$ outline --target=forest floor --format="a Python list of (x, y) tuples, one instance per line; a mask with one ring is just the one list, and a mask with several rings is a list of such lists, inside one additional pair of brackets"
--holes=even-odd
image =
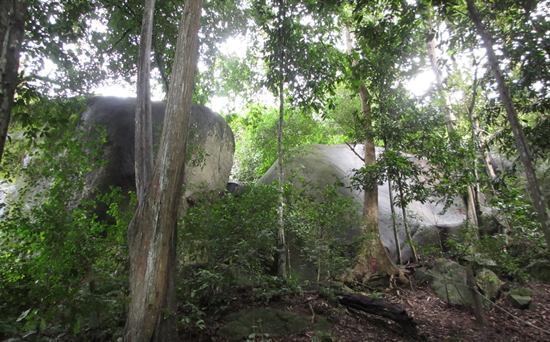
[[(417, 324), (418, 336), (406, 335), (399, 326), (391, 321), (367, 314), (359, 314), (350, 311), (316, 291), (306, 292), (300, 294), (284, 296), (272, 301), (267, 306), (256, 303), (246, 303), (246, 294), (239, 299), (240, 306), (234, 310), (251, 313), (260, 308), (276, 310), (304, 318), (306, 322), (298, 333), (284, 334), (252, 334), (240, 340), (257, 341), (488, 341), (550, 341), (550, 284), (532, 283), (526, 286), (533, 291), (533, 301), (528, 309), (522, 310), (514, 308), (507, 298), (499, 298), (496, 303), (500, 309), (493, 305), (485, 310), (484, 315), (486, 322), (482, 327), (478, 325), (473, 314), (468, 309), (448, 305), (437, 297), (429, 287), (421, 286), (389, 290), (380, 296), (389, 302), (402, 305)], [(193, 340), (204, 340), (220, 341), (233, 340), (222, 337), (223, 325), (227, 323), (223, 318), (200, 336), (195, 335)]]

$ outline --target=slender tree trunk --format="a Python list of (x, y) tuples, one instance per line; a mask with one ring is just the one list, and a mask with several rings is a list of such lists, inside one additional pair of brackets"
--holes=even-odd
[[(443, 81), (436, 52), (436, 39), (435, 30), (431, 22), (431, 18), (428, 18), (429, 24), (432, 29), (427, 38), (427, 50), (432, 70), (436, 77), (437, 89), (441, 99), (441, 109), (445, 115), (445, 121), (449, 138), (450, 138), (451, 133), (455, 131), (454, 124), (456, 119), (448, 105), (448, 103), (443, 86)], [(475, 227), (478, 227), (478, 223), (476, 199), (474, 187), (470, 184), (466, 190), (464, 203), (466, 207), (468, 222)]]
[(436, 48), (437, 43), (435, 29), (434, 29), (430, 19), (428, 19), (431, 30), (427, 38), (427, 50), (430, 63), (433, 72), (436, 78), (437, 90), (441, 98), (442, 103), (441, 108), (445, 116), (445, 122), (449, 133), (454, 131), (454, 123), (456, 119), (449, 107), (444, 93), (443, 84), (443, 79), (439, 65), (439, 61), (437, 57)]
[(403, 191), (402, 180), (401, 176), (399, 176), (398, 179), (398, 185), (400, 201), (400, 205), (402, 212), (404, 227), (406, 235), (407, 241), (411, 249), (413, 257), (413, 262), (418, 262), (419, 260), (417, 252), (413, 242), (408, 223), (408, 221), (406, 213), (406, 206), (405, 204)]
[(284, 24), (286, 13), (284, 0), (280, 0), (279, 3), (279, 74), (279, 113), (277, 137), (278, 174), (279, 190), (278, 223), (278, 247), (278, 259), (277, 270), (280, 277), (287, 278), (287, 249), (285, 237), (284, 212), (285, 201), (284, 196), (284, 180), (283, 157), (283, 136), (284, 114), (284, 94), (285, 72), (284, 33)]
[(27, 6), (26, 1), (20, 0), (1, 0), (0, 3), (0, 162), (1, 162), (11, 116), (11, 112), (15, 91), (18, 81), (19, 56), (23, 39), (25, 18), (27, 14)]
[(138, 202), (144, 201), (147, 186), (151, 178), (153, 168), (152, 117), (151, 111), (150, 84), (150, 61), (152, 37), (153, 25), (153, 17), (155, 5), (155, 0), (145, 0), (141, 32), (138, 62), (137, 89), (137, 95), (135, 119), (135, 165), (136, 187)]
[[(479, 159), (483, 160), (484, 169), (488, 177), (492, 196), (498, 197), (499, 195), (495, 186), (497, 180), (497, 176), (493, 166), (493, 159), (491, 155), (490, 150), (483, 138), (478, 117), (474, 114), (477, 95), (478, 84), (477, 69), (477, 65), (475, 65), (476, 69), (475, 68), (474, 78), (472, 86), (472, 97), (468, 107), (468, 116), (470, 123), (472, 140), (477, 151), (478, 157)], [(511, 228), (511, 223), (506, 217), (504, 220), (501, 232), (505, 238), (505, 245), (508, 245), (508, 233)]]
[[(378, 189), (376, 184), (372, 188), (364, 190), (363, 229), (363, 239), (352, 275), (355, 279), (365, 282), (373, 275), (377, 273), (385, 273), (389, 275), (393, 275), (399, 273), (396, 267), (388, 256), (387, 252), (380, 239), (378, 220)], [(365, 129), (367, 133), (367, 137), (364, 147), (364, 154), (365, 166), (369, 166), (376, 163), (376, 158), (374, 140), (372, 136), (372, 117), (368, 101), (368, 96), (366, 87), (362, 84), (359, 89), (362, 111), (365, 121)]]
[(177, 40), (176, 52), (167, 102), (162, 136), (152, 177), (144, 201), (138, 204), (137, 210), (128, 230), (128, 241), (130, 257), (130, 298), (125, 337), (127, 341), (177, 341), (175, 319), (175, 282), (176, 265), (175, 254), (177, 218), (182, 194), (186, 147), (192, 96), (198, 56), (198, 34), (202, 4), (202, 0), (188, 0), (185, 5)]
[(393, 196), (392, 189), (392, 182), (390, 178), (388, 176), (388, 191), (389, 193), (390, 205), (392, 220), (394, 239), (396, 248), (397, 258), (397, 264), (402, 264), (402, 260), (400, 243), (398, 235), (396, 220), (396, 216)]
[(550, 250), (550, 221), (543, 194), (539, 186), (535, 172), (530, 151), (522, 128), (520, 123), (507, 86), (499, 66), (499, 61), (494, 52), (493, 45), (493, 39), (483, 24), (479, 13), (472, 0), (467, 0), (468, 13), (476, 28), (477, 32), (481, 37), (486, 50), (490, 67), (496, 80), (500, 99), (506, 110), (507, 115), (515, 140), (519, 155), (524, 167), (527, 180), (527, 188), (533, 203), (534, 207), (537, 212), (540, 225), (544, 234), (547, 246)]

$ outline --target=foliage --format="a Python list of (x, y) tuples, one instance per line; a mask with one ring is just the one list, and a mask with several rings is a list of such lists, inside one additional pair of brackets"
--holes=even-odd
[[(91, 141), (84, 138), (82, 132), (76, 129), (77, 121), (68, 119), (74, 114), (70, 111), (55, 111), (54, 109), (69, 108), (75, 103), (65, 106), (60, 102), (57, 107), (48, 101), (49, 107), (37, 102), (33, 109), (49, 108), (52, 116), (57, 115), (57, 124), (47, 128), (25, 125), (24, 132), (34, 132), (36, 128), (40, 133), (28, 143), (31, 149), (28, 165), (19, 168), (17, 198), (10, 202), (0, 223), (0, 243), (2, 247), (0, 269), (0, 296), (5, 299), (2, 304), (0, 319), (10, 331), (0, 333), (10, 336), (32, 332), (56, 336), (63, 333), (81, 337), (92, 331), (99, 336), (112, 336), (120, 327), (125, 293), (124, 262), (126, 258), (125, 241), (125, 230), (130, 218), (121, 205), (128, 200), (117, 188), (95, 199), (78, 197), (84, 192), (86, 175), (98, 166), (103, 137)], [(102, 215), (99, 208), (107, 208)]]
[(291, 200), (289, 217), (290, 231), (296, 235), (300, 254), (315, 265), (317, 272), (316, 278), (318, 282), (323, 279), (329, 279), (341, 273), (345, 269), (351, 267), (350, 262), (355, 255), (352, 241), (347, 241), (350, 228), (359, 226), (358, 209), (352, 199), (341, 196), (338, 192), (337, 186), (333, 185), (322, 189), (315, 195), (300, 194)]
[[(184, 219), (179, 240), (179, 259), (182, 263), (178, 292), (188, 317), (183, 323), (186, 327), (201, 328), (208, 314), (223, 312), (237, 289), (256, 289), (253, 296), (259, 301), (269, 301), (273, 298), (298, 289), (292, 280), (284, 280), (276, 278), (276, 242), (278, 191), (275, 186), (250, 185), (240, 194), (236, 196), (229, 194), (218, 200), (205, 199), (189, 209)], [(309, 197), (288, 187), (285, 194), (288, 200), (288, 213), (285, 224), (293, 245), (304, 252), (300, 255), (320, 269), (320, 278), (324, 279), (335, 275), (350, 262), (351, 255), (349, 243), (345, 241), (345, 233), (357, 218), (357, 210), (349, 200), (339, 196), (334, 186), (319, 190), (320, 198)]]
[[(276, 138), (278, 114), (274, 108), (267, 108), (259, 105), (249, 106), (248, 112), (242, 116), (234, 116), (228, 119), (236, 137), (236, 164), (235, 178), (242, 182), (249, 182), (259, 179), (273, 164), (277, 157), (277, 145)], [(282, 146), (287, 153), (291, 153), (306, 145), (313, 144), (330, 144), (342, 142), (343, 138), (338, 127), (330, 120), (323, 120), (305, 114), (298, 109), (287, 109), (285, 123), (285, 138)]]

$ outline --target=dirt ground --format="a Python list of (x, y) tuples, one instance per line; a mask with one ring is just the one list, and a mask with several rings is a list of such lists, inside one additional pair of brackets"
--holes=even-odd
[[(550, 341), (550, 284), (532, 283), (526, 286), (533, 291), (533, 301), (527, 310), (515, 309), (506, 298), (501, 298), (496, 301), (497, 305), (511, 314), (493, 306), (486, 308), (484, 313), (485, 323), (482, 327), (477, 323), (474, 316), (468, 309), (450, 306), (436, 297), (431, 288), (423, 287), (394, 289), (382, 295), (387, 301), (402, 305), (417, 324), (418, 335), (406, 334), (401, 327), (391, 321), (374, 316), (350, 311), (314, 291), (282, 298), (269, 304), (271, 307), (308, 317), (312, 323), (319, 319), (326, 320), (330, 325), (330, 330), (321, 334), (313, 329), (289, 336), (270, 336), (262, 335), (248, 340), (267, 341), (488, 341)], [(200, 340), (224, 341), (226, 339), (217, 335), (215, 325), (209, 333), (201, 336)]]

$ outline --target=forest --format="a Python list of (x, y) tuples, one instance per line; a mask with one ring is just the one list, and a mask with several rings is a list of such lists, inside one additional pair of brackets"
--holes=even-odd
[(550, 341), (550, 5), (550, 0), (51, 0), (0, 0), (0, 341)]

